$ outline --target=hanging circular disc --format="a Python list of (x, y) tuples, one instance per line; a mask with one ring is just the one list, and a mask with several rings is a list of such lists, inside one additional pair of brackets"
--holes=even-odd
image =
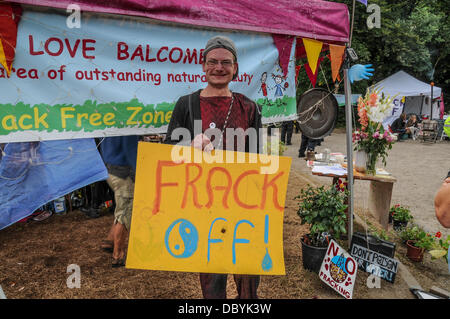
[(305, 136), (314, 139), (320, 139), (331, 134), (337, 122), (338, 110), (338, 103), (333, 94), (324, 89), (318, 88), (314, 88), (307, 91), (301, 96), (297, 105), (298, 122), (299, 122), (300, 129)]

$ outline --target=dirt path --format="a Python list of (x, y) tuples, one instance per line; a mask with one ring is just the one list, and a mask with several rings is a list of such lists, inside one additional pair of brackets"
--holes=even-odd
[[(111, 213), (96, 219), (87, 219), (80, 211), (73, 211), (64, 216), (54, 216), (40, 223), (16, 224), (0, 231), (0, 284), (8, 298), (124, 298), (181, 299), (202, 298), (197, 273), (185, 273), (137, 270), (124, 268), (114, 269), (110, 266), (110, 255), (101, 251), (98, 247), (100, 242), (106, 235), (113, 220)], [(302, 266), (300, 237), (308, 232), (308, 228), (301, 224), (296, 212), (299, 203), (294, 198), (307, 183), (320, 184), (330, 184), (330, 179), (313, 177), (302, 160), (297, 157), (301, 134), (294, 134), (293, 144), (284, 155), (293, 157), (292, 166), (289, 182), (284, 221), (284, 254), (286, 269), (286, 276), (262, 276), (259, 291), (260, 298), (277, 299), (342, 298), (320, 280), (317, 274), (305, 270)], [(450, 154), (450, 143), (427, 146), (406, 142), (395, 146), (389, 156), (387, 169), (399, 179), (394, 188), (393, 201), (411, 205), (415, 217), (433, 230), (437, 229), (431, 204), (433, 195), (444, 175), (450, 167), (449, 162), (445, 162), (445, 156)], [(404, 246), (397, 240), (396, 258), (401, 261), (426, 291), (434, 285), (445, 289), (450, 287), (450, 278), (445, 261), (431, 260), (427, 254), (423, 263), (414, 263), (406, 259)], [(379, 288), (368, 288), (368, 273), (359, 270), (354, 290), (354, 299), (382, 298), (401, 299), (415, 298), (403, 278), (404, 272), (400, 270), (393, 285), (382, 280)], [(333, 133), (317, 150), (327, 147), (334, 151), (345, 152), (345, 134)], [(67, 267), (72, 264), (79, 264), (81, 272), (81, 288), (68, 289), (66, 283), (68, 276)], [(230, 299), (236, 295), (233, 279), (229, 275), (227, 292)], [(356, 207), (364, 195), (363, 184), (356, 197)], [(355, 221), (355, 231), (364, 231), (364, 226)]]

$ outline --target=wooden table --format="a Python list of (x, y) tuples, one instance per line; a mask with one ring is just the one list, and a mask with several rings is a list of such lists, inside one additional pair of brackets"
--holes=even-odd
[[(393, 185), (397, 180), (391, 175), (387, 176), (383, 175), (367, 175), (353, 170), (353, 175), (354, 179), (370, 181), (369, 204), (369, 210), (377, 219), (385, 230), (388, 230), (389, 210), (390, 210)], [(316, 172), (312, 172), (313, 175), (319, 176), (332, 177), (334, 185), (337, 182), (339, 178), (347, 179), (347, 174), (341, 176), (333, 174), (324, 174)]]

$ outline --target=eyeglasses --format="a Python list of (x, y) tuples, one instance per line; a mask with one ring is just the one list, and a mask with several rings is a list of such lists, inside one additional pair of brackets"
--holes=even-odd
[(220, 63), (224, 68), (228, 68), (233, 66), (233, 61), (231, 60), (225, 60), (219, 61), (214, 59), (210, 59), (205, 63), (210, 67), (215, 67)]

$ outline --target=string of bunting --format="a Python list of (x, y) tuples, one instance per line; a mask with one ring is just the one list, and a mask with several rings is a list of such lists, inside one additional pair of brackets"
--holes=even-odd
[[(324, 46), (324, 43), (320, 41), (312, 39), (302, 38), (303, 45), (307, 60), (307, 62), (303, 66), (313, 87), (315, 87), (317, 79), (320, 63), (324, 60), (324, 56), (321, 57), (320, 54), (323, 50)], [(333, 82), (340, 81), (339, 71), (340, 71), (343, 61), (345, 50), (345, 46), (341, 45), (332, 44), (328, 44), (329, 50), (329, 54), (325, 56), (330, 60), (331, 64), (332, 78)], [(299, 70), (302, 65), (297, 69)]]
[[(13, 6), (9, 4), (0, 4), (0, 66), (1, 64), (10, 76), (10, 74), (15, 54), (17, 31), (21, 13), (21, 8), (17, 6)], [(313, 87), (315, 87), (320, 63), (323, 61), (324, 57), (319, 57), (324, 47), (324, 42), (313, 39), (302, 38), (303, 47), (306, 54), (307, 62), (303, 65)], [(330, 52), (327, 56), (331, 63), (332, 77), (333, 83), (339, 78), (339, 71), (341, 67), (346, 46), (333, 44), (327, 44)], [(285, 46), (293, 43), (282, 37), (278, 37), (274, 36), (274, 41), (278, 41), (280, 46)], [(301, 65), (296, 66), (296, 83), (301, 66)], [(287, 70), (283, 70), (285, 74)]]
[(14, 59), (15, 53), (18, 25), (20, 20), (21, 10), (20, 6), (13, 6), (9, 4), (0, 4), (0, 64), (4, 67), (7, 72), (9, 77), (11, 72), (12, 64)]

